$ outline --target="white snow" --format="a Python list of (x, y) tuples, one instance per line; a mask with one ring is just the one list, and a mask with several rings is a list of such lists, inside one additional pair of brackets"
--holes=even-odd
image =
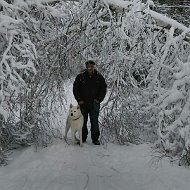
[(64, 142), (60, 141), (49, 147), (35, 152), (33, 148), (29, 148), (25, 150), (18, 156), (7, 166), (0, 169), (0, 189), (3, 190), (82, 190), (86, 189), (91, 190), (158, 190), (188, 190), (190, 183), (189, 178), (190, 174), (190, 170), (182, 167), (170, 165), (166, 160), (161, 163), (156, 170), (151, 163), (151, 156), (150, 145), (147, 144), (141, 145), (122, 146), (110, 144), (105, 148), (102, 146), (94, 146), (89, 139), (86, 145), (82, 148), (78, 146), (68, 145)]

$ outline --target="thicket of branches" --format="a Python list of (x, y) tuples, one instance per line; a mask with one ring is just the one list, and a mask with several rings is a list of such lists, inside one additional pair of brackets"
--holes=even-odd
[(145, 141), (156, 142), (156, 146), (163, 150), (164, 154), (178, 156), (184, 163), (189, 163), (190, 122), (189, 115), (190, 108), (189, 101), (190, 53), (190, 44), (186, 37), (189, 31), (179, 32), (175, 27), (165, 28), (157, 25), (157, 21), (151, 16), (148, 2), (144, 4), (140, 1), (130, 1), (130, 8), (126, 10), (109, 5), (109, 1), (95, 0), (72, 2), (61, 2), (50, 5), (38, 3), (32, 5), (24, 1), (8, 5), (5, 0), (0, 0), (1, 5), (0, 20), (0, 120), (0, 162), (4, 163), (6, 159), (5, 151), (15, 144), (24, 145), (32, 144), (46, 146), (56, 137), (61, 137), (61, 133), (56, 125), (56, 116), (64, 107), (65, 90), (64, 85), (65, 80), (75, 75), (83, 66), (84, 60), (93, 59), (97, 62), (97, 67), (105, 77), (108, 85), (108, 98), (102, 108), (101, 123), (101, 142), (113, 141), (121, 144), (134, 143), (140, 143)]

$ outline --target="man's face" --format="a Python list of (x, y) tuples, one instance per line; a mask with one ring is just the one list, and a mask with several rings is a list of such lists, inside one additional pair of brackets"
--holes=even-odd
[(92, 64), (87, 64), (86, 67), (87, 71), (89, 74), (93, 74), (94, 70), (94, 65)]

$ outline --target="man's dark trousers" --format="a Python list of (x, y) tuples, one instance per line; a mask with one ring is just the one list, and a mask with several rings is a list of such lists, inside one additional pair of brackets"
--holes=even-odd
[(85, 142), (87, 138), (88, 132), (87, 126), (88, 114), (90, 118), (91, 128), (91, 135), (92, 141), (96, 141), (98, 140), (100, 135), (98, 119), (99, 115), (100, 108), (100, 104), (95, 102), (93, 102), (93, 106), (89, 109), (89, 108), (85, 106), (81, 106), (81, 111), (83, 115), (84, 119), (84, 123), (82, 131), (82, 136), (83, 142)]

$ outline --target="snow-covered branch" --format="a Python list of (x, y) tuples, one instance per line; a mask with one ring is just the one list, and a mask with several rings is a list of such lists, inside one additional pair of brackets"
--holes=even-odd
[(68, 2), (66, 1), (70, 2), (68, 1), (73, 2), (71, 1), (75, 2), (79, 2), (79, 0), (14, 0), (14, 5), (15, 3), (18, 4), (19, 3), (24, 5), (25, 3), (29, 5), (38, 4), (50, 4), (62, 2)]
[(132, 6), (133, 2), (129, 1), (117, 0), (103, 0), (103, 2), (109, 5), (112, 5), (117, 7), (120, 8), (128, 9), (131, 4)]
[[(141, 4), (141, 11), (145, 13), (143, 14), (150, 14), (153, 19), (155, 19), (157, 25), (161, 27), (165, 27), (169, 26), (179, 30), (179, 32), (183, 32), (186, 31), (187, 33), (188, 38), (190, 41), (190, 28), (189, 28), (178, 22), (177, 21), (170, 18), (154, 11), (146, 8), (145, 4), (138, 0), (134, 0), (133, 2), (129, 1), (117, 0), (104, 0), (105, 3), (113, 6), (122, 8), (127, 10), (128, 11), (129, 11), (129, 7), (134, 5), (136, 3)], [(150, 5), (154, 5), (152, 1), (149, 1)]]

